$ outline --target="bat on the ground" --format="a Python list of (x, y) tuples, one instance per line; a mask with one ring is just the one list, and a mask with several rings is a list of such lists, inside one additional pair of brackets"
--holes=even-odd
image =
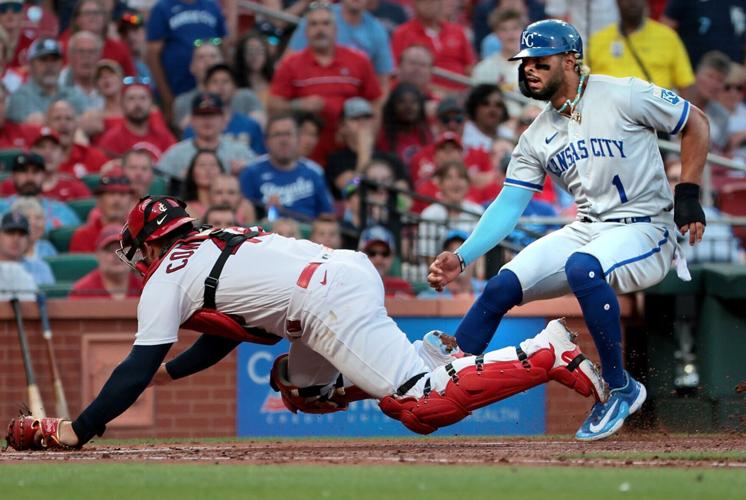
[(37, 303), (39, 310), (43, 334), (46, 343), (50, 369), (52, 375), (55, 398), (55, 411), (57, 417), (69, 420), (70, 416), (66, 398), (54, 350), (52, 339), (52, 332), (49, 320), (46, 301), (46, 295), (43, 293), (37, 293)]
[(15, 317), (26, 377), (29, 402), (29, 408), (33, 416), (39, 418), (46, 417), (40, 392), (35, 380), (35, 377), (25, 330), (19, 301), (17, 297), (13, 297), (10, 301)]

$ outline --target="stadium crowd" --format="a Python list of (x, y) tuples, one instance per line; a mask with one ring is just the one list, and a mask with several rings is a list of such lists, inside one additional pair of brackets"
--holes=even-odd
[[(236, 0), (81, 0), (74, 2), (0, 0), (0, 217), (0, 276), (28, 273), (38, 285), (76, 298), (137, 296), (143, 283), (112, 255), (123, 220), (134, 203), (146, 193), (179, 195), (187, 202), (190, 215), (216, 226), (263, 224), (284, 235), (308, 238), (333, 248), (355, 248), (367, 253), (384, 279), (388, 295), (435, 295), (402, 279), (400, 258), (426, 263), (444, 249), (455, 249), (469, 235), (484, 208), (498, 195), (513, 145), (546, 103), (517, 98), (517, 62), (508, 60), (518, 49), (522, 29), (531, 22), (552, 16), (576, 24), (585, 41), (585, 62), (594, 73), (642, 78), (681, 94), (706, 112), (711, 124), (712, 152), (746, 161), (746, 53), (746, 1), (692, 2), (681, 0), (340, 0), (336, 3), (304, 0), (263, 0), (265, 7), (301, 18), (299, 25), (243, 10)], [(746, 214), (746, 181), (736, 173), (711, 167), (715, 196), (707, 215)], [(713, 240), (688, 255), (690, 261), (743, 261), (742, 234), (723, 226), (705, 235)], [(524, 215), (574, 216), (572, 198), (547, 179), (544, 190), (537, 194)], [(448, 296), (479, 293), (486, 277), (479, 262), (446, 290)], [(416, 221), (408, 238), (389, 225), (393, 209)], [(667, 153), (666, 166), (672, 183), (680, 173), (679, 158)], [(523, 245), (532, 238), (518, 230), (512, 240)]]

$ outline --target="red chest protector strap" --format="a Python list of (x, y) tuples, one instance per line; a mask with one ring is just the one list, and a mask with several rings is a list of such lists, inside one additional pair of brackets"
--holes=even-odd
[(182, 327), (239, 341), (244, 341), (267, 345), (277, 344), (282, 338), (271, 334), (262, 329), (251, 327), (244, 324), (243, 318), (223, 313), (216, 309), (215, 298), (220, 275), (228, 258), (235, 253), (242, 243), (261, 234), (257, 231), (248, 231), (242, 234), (225, 231), (214, 231), (207, 236), (221, 249), (221, 253), (205, 280), (205, 287), (203, 307), (195, 312), (187, 321), (183, 323)]

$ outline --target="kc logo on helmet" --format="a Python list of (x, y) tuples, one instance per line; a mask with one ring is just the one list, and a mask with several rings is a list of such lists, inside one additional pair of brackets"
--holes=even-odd
[(534, 43), (533, 44), (533, 40), (536, 35), (536, 33), (532, 32), (524, 32), (522, 35), (522, 44), (526, 47), (533, 47)]

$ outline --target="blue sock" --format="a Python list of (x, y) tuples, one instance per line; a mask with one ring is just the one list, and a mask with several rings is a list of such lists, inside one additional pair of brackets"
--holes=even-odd
[(620, 310), (618, 300), (611, 286), (606, 282), (601, 265), (596, 258), (588, 254), (579, 252), (571, 254), (565, 265), (565, 272), (569, 285), (579, 302), (586, 323), (592, 336), (600, 357), (603, 377), (612, 389), (624, 386), (625, 380), (622, 360)]
[(461, 322), (456, 332), (456, 338), (460, 347), (464, 352), (476, 355), (484, 351), (492, 338), (503, 316), (508, 310), (522, 301), (522, 288), (518, 279), (514, 273), (508, 270), (503, 270), (489, 280), (481, 296), (477, 299)]

